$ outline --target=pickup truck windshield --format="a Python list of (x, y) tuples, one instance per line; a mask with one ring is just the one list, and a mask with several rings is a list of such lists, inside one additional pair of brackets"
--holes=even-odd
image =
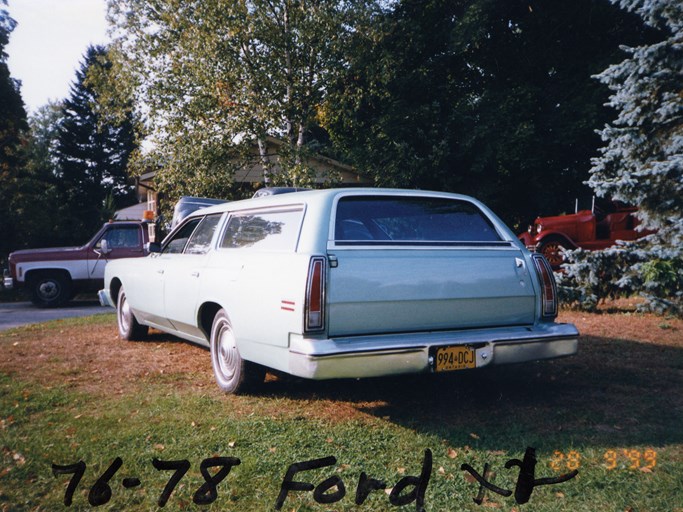
[(504, 243), (486, 216), (472, 203), (444, 198), (422, 197), (406, 197), (350, 196), (339, 199), (335, 222), (335, 241), (343, 245), (366, 244), (392, 245), (397, 244), (442, 245), (446, 244), (479, 243), (493, 244)]

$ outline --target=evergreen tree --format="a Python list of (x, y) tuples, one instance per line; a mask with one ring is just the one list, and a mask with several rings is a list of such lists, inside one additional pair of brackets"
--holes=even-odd
[[(17, 184), (23, 163), (22, 150), (22, 143), (27, 127), (26, 114), (17, 81), (11, 77), (7, 64), (7, 55), (4, 49), (8, 43), (10, 34), (16, 23), (9, 15), (5, 8), (0, 7), (0, 261), (4, 258), (15, 245), (17, 234), (17, 219), (11, 207), (11, 200), (16, 191)], [(6, 5), (6, 0), (0, 0), (0, 6)]]
[(128, 180), (127, 167), (129, 157), (136, 147), (131, 113), (120, 123), (113, 123), (98, 110), (98, 96), (94, 87), (87, 80), (93, 69), (110, 67), (106, 48), (90, 46), (87, 51), (82, 64), (71, 87), (70, 97), (64, 102), (60, 124), (56, 151), (64, 217), (68, 219), (69, 232), (73, 234), (73, 243), (81, 241), (110, 217), (108, 196), (112, 198), (117, 209), (134, 202), (133, 189)]
[(637, 205), (642, 229), (655, 231), (637, 242), (593, 253), (578, 251), (569, 255), (571, 263), (566, 273), (576, 281), (583, 300), (595, 304), (597, 285), (628, 293), (639, 292), (648, 299), (648, 305), (654, 310), (683, 312), (683, 4), (678, 0), (611, 0), (620, 6), (641, 16), (645, 23), (659, 30), (661, 35), (657, 42), (632, 48), (623, 48), (629, 55), (624, 61), (609, 67), (596, 77), (611, 89), (610, 105), (618, 111), (617, 118), (600, 132), (605, 145), (600, 151), (601, 155), (594, 159), (589, 183), (599, 195)]
[(665, 38), (659, 42), (634, 48), (623, 48), (630, 56), (620, 63), (611, 66), (597, 77), (613, 91), (609, 104), (619, 111), (617, 118), (600, 132), (606, 145), (601, 149), (601, 156), (594, 159), (590, 183), (598, 194), (639, 206), (639, 217), (644, 229), (657, 230), (657, 235), (650, 239), (650, 248), (665, 257), (681, 257), (683, 253), (683, 4), (676, 0), (612, 0), (626, 9), (637, 12), (648, 24), (661, 30)]

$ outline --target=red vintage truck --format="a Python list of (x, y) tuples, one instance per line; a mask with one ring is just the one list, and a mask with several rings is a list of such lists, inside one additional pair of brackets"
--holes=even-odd
[(30, 293), (31, 299), (34, 304), (41, 307), (54, 307), (62, 304), (74, 297), (78, 293), (102, 289), (105, 265), (109, 260), (127, 257), (141, 257), (148, 253), (146, 244), (150, 241), (150, 235), (154, 238), (154, 223), (147, 221), (118, 221), (106, 223), (84, 246), (21, 250), (10, 253), (8, 261), (10, 267), (4, 271), (3, 285), (6, 289), (25, 287)]
[(533, 225), (529, 226), (528, 231), (519, 235), (519, 239), (531, 250), (542, 253), (550, 263), (553, 269), (558, 270), (563, 262), (562, 252), (566, 249), (573, 249), (580, 248), (590, 250), (600, 250), (614, 245), (617, 240), (629, 241), (637, 239), (651, 232), (638, 230), (639, 221), (636, 215), (637, 208), (629, 206), (617, 201), (607, 201), (599, 203), (594, 203), (591, 210), (580, 210), (573, 214), (536, 218)]

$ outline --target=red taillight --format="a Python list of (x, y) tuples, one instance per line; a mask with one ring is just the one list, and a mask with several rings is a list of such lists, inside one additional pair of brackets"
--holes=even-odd
[(558, 305), (557, 298), (557, 289), (555, 279), (550, 265), (543, 255), (535, 252), (532, 256), (537, 272), (541, 282), (542, 292), (542, 310), (541, 312), (543, 317), (553, 318), (557, 316)]
[(310, 260), (306, 294), (305, 317), (305, 331), (318, 331), (324, 329), (324, 304), (326, 259), (323, 257), (314, 257)]

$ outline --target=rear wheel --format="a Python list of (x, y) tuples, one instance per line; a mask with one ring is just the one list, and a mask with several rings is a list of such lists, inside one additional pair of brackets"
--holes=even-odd
[(71, 283), (69, 277), (59, 274), (40, 274), (35, 277), (32, 277), (30, 281), (31, 297), (32, 302), (37, 306), (42, 307), (56, 307), (61, 305), (68, 301), (71, 295)]
[(553, 238), (542, 241), (537, 251), (540, 253), (548, 260), (553, 270), (558, 270), (564, 262), (564, 257), (563, 252), (568, 249), (566, 243), (560, 239)]
[(215, 316), (212, 327), (210, 341), (210, 348), (213, 370), (218, 386), (226, 393), (238, 394), (252, 391), (262, 383), (265, 377), (265, 368), (254, 363), (242, 359), (237, 348), (235, 336), (229, 318), (225, 311), (221, 309)]
[(120, 338), (129, 341), (137, 341), (145, 339), (148, 333), (148, 326), (140, 324), (135, 317), (128, 303), (124, 289), (122, 288), (119, 292), (117, 303), (117, 321)]

